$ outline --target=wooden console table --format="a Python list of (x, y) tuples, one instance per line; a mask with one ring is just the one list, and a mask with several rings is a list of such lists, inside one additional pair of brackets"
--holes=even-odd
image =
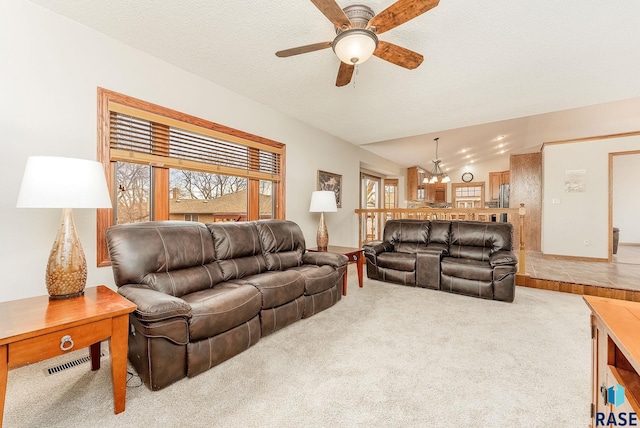
[[(591, 427), (614, 426), (636, 426), (640, 421), (637, 413), (640, 409), (640, 339), (640, 303), (592, 296), (584, 296), (584, 300), (591, 310), (592, 360), (592, 388)], [(618, 384), (624, 388), (624, 395), (619, 388)], [(635, 424), (629, 422), (635, 418)]]
[[(357, 267), (358, 281), (359, 287), (363, 288), (363, 280), (364, 254), (364, 250), (361, 248), (345, 247), (328, 245), (326, 252), (343, 254), (349, 258), (348, 264), (355, 263)], [(343, 288), (342, 292), (343, 296), (347, 296), (347, 272), (344, 273), (343, 280)], [(315, 248), (308, 248), (307, 251), (316, 252), (323, 252)]]
[(92, 370), (98, 370), (100, 366), (100, 342), (109, 338), (115, 414), (125, 411), (129, 313), (137, 306), (105, 286), (86, 288), (83, 296), (61, 300), (50, 300), (47, 295), (0, 303), (0, 428), (2, 424), (9, 368), (25, 365), (54, 357), (90, 346)]

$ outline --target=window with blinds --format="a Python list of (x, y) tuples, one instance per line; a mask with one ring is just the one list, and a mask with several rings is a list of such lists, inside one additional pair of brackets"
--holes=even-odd
[[(273, 181), (280, 180), (280, 148), (265, 146), (248, 141), (239, 142), (230, 135), (225, 139), (216, 132), (202, 128), (197, 131), (184, 128), (195, 128), (184, 124), (180, 127), (111, 110), (109, 117), (109, 144), (111, 160), (135, 161), (172, 167), (192, 169)], [(139, 112), (139, 116), (150, 116), (145, 112)], [(118, 105), (110, 105), (114, 110), (118, 110)]]
[(262, 218), (285, 218), (284, 187), (286, 145), (98, 87), (98, 160), (104, 164), (106, 176), (114, 203), (114, 209), (98, 209), (98, 266), (110, 265), (104, 236), (106, 229), (114, 224), (140, 221), (178, 219), (206, 222), (256, 220)]

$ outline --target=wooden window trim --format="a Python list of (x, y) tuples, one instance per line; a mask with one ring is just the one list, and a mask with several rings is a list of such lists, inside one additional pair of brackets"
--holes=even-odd
[(456, 209), (457, 200), (456, 195), (456, 191), (458, 188), (473, 187), (480, 187), (480, 196), (479, 194), (480, 202), (480, 208), (485, 208), (485, 181), (479, 182), (474, 182), (476, 181), (468, 183), (452, 183), (452, 208)]
[[(258, 148), (279, 154), (279, 176), (252, 171), (244, 172), (250, 183), (262, 179), (274, 182), (275, 205), (274, 218), (286, 219), (285, 196), (286, 192), (285, 183), (286, 148), (284, 144), (193, 116), (109, 90), (98, 87), (97, 92), (97, 160), (103, 164), (107, 182), (113, 201), (115, 192), (113, 186), (115, 175), (115, 164), (116, 160), (130, 161), (132, 157), (126, 157), (119, 151), (113, 152), (110, 148), (110, 111), (116, 111), (127, 114), (142, 115), (144, 119), (149, 119), (169, 126), (179, 124), (184, 128), (244, 145), (250, 148)], [(111, 266), (104, 232), (113, 225), (114, 209), (97, 209), (97, 267)], [(157, 219), (168, 218), (168, 201), (155, 207)], [(153, 163), (157, 160), (153, 154), (136, 157), (136, 163)], [(168, 188), (155, 188), (156, 196), (168, 195)], [(153, 173), (157, 176), (168, 175), (168, 169), (159, 168)], [(236, 171), (221, 171), (225, 168), (216, 168), (216, 172), (222, 174)], [(185, 170), (194, 165), (181, 165)], [(246, 213), (252, 218), (254, 213)]]

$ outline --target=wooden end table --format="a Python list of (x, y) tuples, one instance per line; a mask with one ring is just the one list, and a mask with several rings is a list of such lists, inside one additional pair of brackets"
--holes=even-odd
[[(364, 252), (362, 248), (335, 246), (329, 245), (326, 251), (320, 250), (316, 247), (307, 249), (307, 251), (314, 252), (323, 252), (338, 253), (347, 256), (349, 260), (348, 264), (355, 263), (357, 267), (358, 281), (360, 288), (363, 288), (363, 282)], [(347, 271), (343, 277), (343, 288), (342, 292), (343, 296), (347, 296)]]
[(0, 428), (2, 424), (9, 368), (20, 366), (44, 360), (86, 347), (90, 348), (92, 370), (98, 370), (100, 366), (100, 342), (109, 339), (114, 401), (114, 414), (125, 411), (129, 314), (136, 309), (136, 305), (105, 286), (86, 288), (83, 296), (60, 300), (50, 300), (47, 295), (0, 303)]

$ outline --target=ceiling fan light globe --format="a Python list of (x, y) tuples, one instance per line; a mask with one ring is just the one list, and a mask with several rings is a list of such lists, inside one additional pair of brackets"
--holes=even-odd
[(339, 34), (334, 40), (332, 44), (332, 48), (339, 59), (346, 64), (354, 65), (363, 63), (370, 58), (377, 47), (378, 43), (378, 38), (373, 32), (363, 29), (350, 29)]

